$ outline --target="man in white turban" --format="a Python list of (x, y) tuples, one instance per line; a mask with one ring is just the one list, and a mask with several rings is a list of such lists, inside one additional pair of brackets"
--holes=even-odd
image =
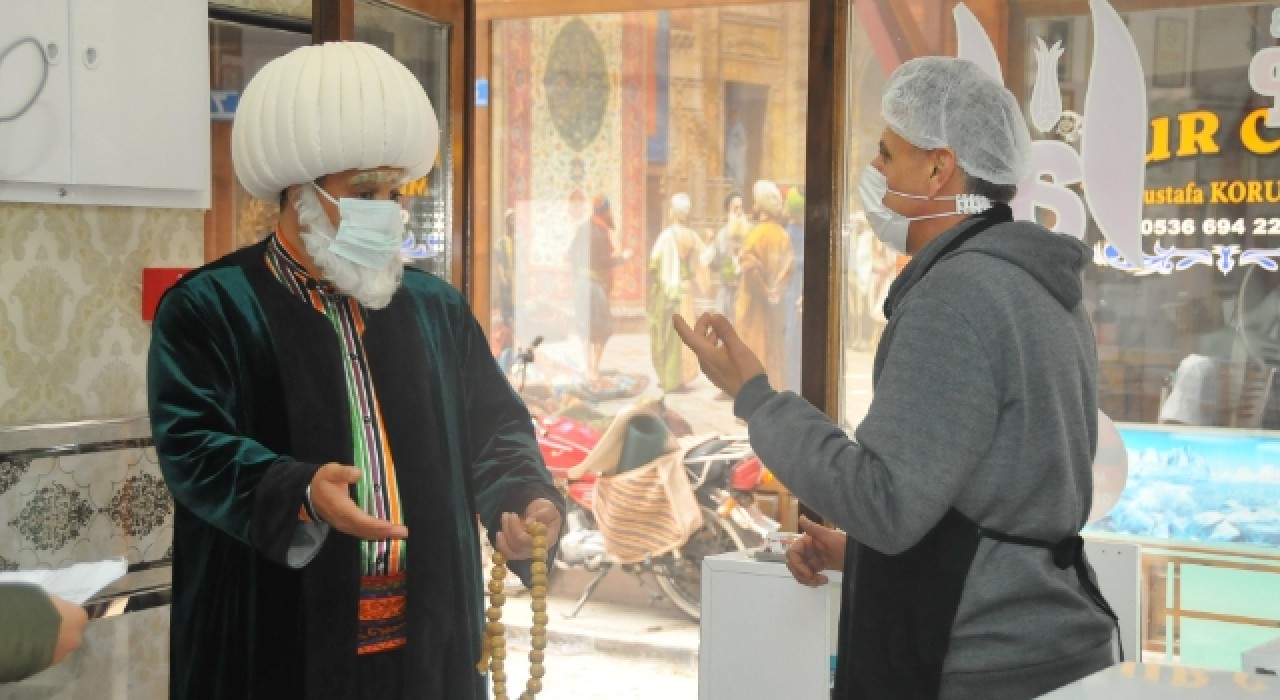
[(403, 265), (400, 252), (404, 231), (396, 188), (429, 172), (440, 136), (432, 106), (414, 75), (382, 50), (357, 42), (300, 48), (266, 65), (246, 87), (233, 128), (233, 160), (239, 180), (252, 195), (283, 204), (275, 234), (189, 274), (163, 298), (154, 323), (148, 370), (149, 407), (157, 455), (176, 504), (170, 666), (171, 698), (480, 699), (487, 680), (474, 672), (484, 629), (476, 514), (527, 583), (532, 546), (522, 520), (546, 522), (554, 543), (564, 508), (540, 457), (529, 414), (502, 375), (465, 300), (450, 285)]
[(772, 181), (762, 180), (755, 183), (752, 192), (752, 200), (757, 222), (748, 234), (740, 255), (741, 283), (737, 297), (734, 320), (743, 340), (761, 359), (772, 382), (778, 386), (785, 386), (785, 336), (787, 315), (782, 299), (794, 266), (794, 251), (790, 237), (782, 225), (784, 218), (784, 200), (778, 186)]
[(671, 198), (671, 224), (660, 233), (656, 240), (649, 259), (649, 324), (652, 360), (660, 387), (665, 391), (677, 391), (698, 376), (697, 358), (681, 343), (672, 323), (675, 313), (692, 314), (694, 309), (694, 284), (696, 279), (699, 289), (706, 286), (706, 268), (696, 263), (702, 255), (703, 244), (697, 233), (687, 225), (691, 212), (692, 202), (688, 194), (678, 193)]

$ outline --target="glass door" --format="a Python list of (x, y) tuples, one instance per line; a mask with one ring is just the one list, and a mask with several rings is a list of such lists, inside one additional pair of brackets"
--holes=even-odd
[[(774, 387), (799, 389), (803, 306), (806, 119), (808, 101), (809, 3), (777, 2), (665, 10), (632, 9), (604, 13), (508, 17), (489, 21), (487, 63), (478, 74), (488, 88), (488, 104), (476, 111), (488, 124), (487, 177), (476, 183), (477, 202), (487, 201), (487, 254), (489, 318), (493, 352), (504, 368), (519, 373), (518, 351), (541, 339), (535, 365), (523, 377), (526, 399), (543, 415), (571, 410), (601, 426), (628, 404), (659, 399), (696, 434), (746, 435), (729, 399), (705, 379), (671, 327), (675, 313), (692, 322), (703, 312), (718, 312), (732, 320), (765, 363)], [(774, 482), (757, 499), (767, 514), (794, 530), (798, 504)]]

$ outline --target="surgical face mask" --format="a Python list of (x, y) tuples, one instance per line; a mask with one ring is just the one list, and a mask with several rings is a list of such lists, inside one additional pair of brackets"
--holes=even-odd
[(333, 254), (362, 267), (373, 270), (382, 270), (394, 259), (399, 256), (404, 239), (405, 226), (402, 207), (396, 201), (347, 198), (336, 200), (322, 188), (315, 186), (316, 190), (328, 200), (339, 207), (340, 223), (335, 237), (329, 248)]
[[(933, 197), (904, 193), (889, 189), (886, 176), (874, 166), (868, 165), (864, 170), (859, 186), (859, 190), (868, 222), (872, 230), (884, 244), (900, 253), (906, 253), (909, 226), (909, 222), (957, 215), (971, 215), (983, 212), (992, 206), (990, 200), (984, 196), (968, 194)], [(921, 200), (954, 200), (956, 204), (954, 211), (908, 218), (887, 206), (884, 201), (889, 193), (906, 198)]]

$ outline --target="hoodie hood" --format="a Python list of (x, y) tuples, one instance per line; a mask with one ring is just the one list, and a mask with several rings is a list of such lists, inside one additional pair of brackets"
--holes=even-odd
[[(1075, 308), (1083, 299), (1082, 271), (1093, 257), (1093, 251), (1082, 242), (1064, 234), (1058, 234), (1032, 222), (1018, 221), (997, 224), (978, 234), (954, 251), (945, 252), (949, 244), (981, 219), (980, 215), (966, 220), (936, 238), (917, 254), (894, 282), (885, 303), (885, 315), (890, 318), (895, 307), (934, 264), (958, 255), (980, 253), (1000, 259), (1022, 268), (1042, 286), (1067, 310)], [(938, 255), (945, 255), (941, 260), (934, 260)]]
[(1082, 271), (1093, 258), (1093, 251), (1081, 241), (1065, 234), (1056, 233), (1030, 222), (1019, 221), (995, 227), (983, 235), (979, 235), (955, 253), (976, 252), (992, 256), (1020, 267), (1035, 279), (1067, 310), (1074, 309), (1083, 299)]

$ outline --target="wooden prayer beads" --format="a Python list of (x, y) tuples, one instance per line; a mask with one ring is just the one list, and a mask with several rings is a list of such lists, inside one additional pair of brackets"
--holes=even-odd
[[(532, 538), (531, 608), (533, 612), (529, 676), (525, 690), (520, 696), (520, 700), (533, 700), (542, 689), (542, 679), (546, 672), (543, 664), (546, 642), (546, 628), (549, 618), (546, 612), (547, 578), (547, 529), (546, 524), (534, 521), (525, 527)], [(481, 659), (477, 664), (477, 671), (482, 674), (490, 672), (495, 700), (508, 700), (505, 668), (506, 650), (505, 626), (501, 621), (503, 605), (506, 599), (504, 590), (507, 573), (505, 555), (495, 550), (492, 556), (493, 565), (488, 590), (490, 599)]]

